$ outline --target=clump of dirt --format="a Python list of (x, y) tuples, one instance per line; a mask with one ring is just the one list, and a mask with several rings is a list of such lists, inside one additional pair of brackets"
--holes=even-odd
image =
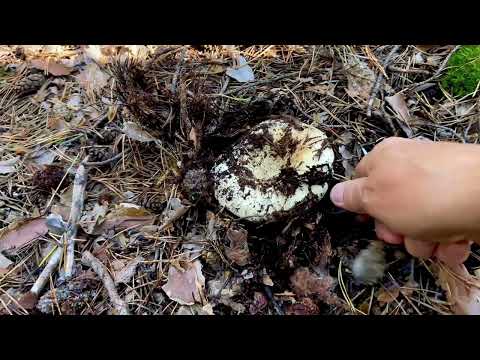
[[(32, 179), (32, 185), (40, 190), (49, 192), (50, 190), (55, 189), (59, 186), (61, 182), (65, 175), (65, 172), (62, 166), (56, 165), (47, 165), (42, 168), (36, 171)], [(62, 184), (62, 189), (69, 185), (70, 181), (68, 176)]]

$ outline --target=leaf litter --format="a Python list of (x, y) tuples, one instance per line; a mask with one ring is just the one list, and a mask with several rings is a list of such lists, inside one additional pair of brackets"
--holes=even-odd
[[(425, 51), (415, 46), (401, 45), (386, 66), (386, 58), (395, 46), (318, 46), (272, 45), (230, 46), (58, 45), (40, 46), (1, 47), (0, 55), (17, 71), (0, 84), (3, 108), (0, 116), (3, 146), (0, 155), (0, 215), (3, 249), (1, 285), (11, 296), (0, 307), (1, 313), (106, 314), (122, 311), (137, 314), (341, 314), (454, 313), (463, 304), (464, 311), (475, 313), (475, 291), (450, 284), (447, 292), (438, 285), (439, 273), (427, 271), (421, 262), (393, 255), (400, 250), (385, 246), (388, 276), (380, 277), (378, 286), (357, 283), (351, 272), (356, 258), (375, 236), (371, 223), (334, 208), (327, 199), (301, 214), (293, 214), (282, 221), (254, 226), (231, 215), (215, 203), (208, 172), (213, 160), (239, 139), (246, 130), (268, 117), (288, 114), (326, 131), (338, 156), (330, 186), (342, 179), (354, 177), (354, 166), (382, 139), (390, 135), (474, 143), (479, 141), (474, 125), (475, 99), (461, 101), (442, 95), (436, 80), (429, 80), (454, 47), (429, 46)], [(65, 276), (62, 244), (68, 231), (70, 214), (78, 207), (78, 193), (74, 197), (73, 188), (40, 190), (32, 181), (35, 172), (45, 166), (55, 166), (72, 179), (88, 153), (90, 162), (84, 199), (74, 243), (73, 277)], [(59, 253), (46, 284), (36, 295), (27, 290)], [(106, 268), (97, 272), (80, 260), (88, 250)], [(367, 114), (369, 100), (373, 100), (371, 115)], [(15, 51), (24, 53), (25, 59), (15, 57)]]

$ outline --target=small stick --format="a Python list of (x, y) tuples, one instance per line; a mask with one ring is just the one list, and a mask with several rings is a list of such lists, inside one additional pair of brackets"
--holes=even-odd
[[(372, 110), (371, 109), (377, 93), (378, 92), (383, 80), (384, 75), (380, 72), (377, 77), (374, 84), (368, 103), (367, 112), (367, 117), (371, 117)], [(383, 68), (387, 68), (391, 60), (392, 56), (396, 53), (400, 46), (399, 45), (395, 45), (387, 56), (383, 64)]]
[(51, 256), (47, 264), (44, 268), (39, 276), (33, 285), (30, 291), (34, 294), (38, 296), (42, 290), (49, 279), (52, 273), (59, 264), (63, 254), (63, 246), (59, 246)]
[(108, 272), (107, 268), (94, 256), (88, 251), (84, 251), (82, 258), (82, 263), (85, 265), (90, 267), (100, 278), (104, 286), (107, 291), (111, 301), (116, 311), (121, 315), (130, 315), (127, 304), (119, 296), (114, 283), (111, 277)]
[(430, 75), (431, 73), (429, 70), (413, 68), (405, 69), (391, 65), (389, 65), (388, 68), (388, 70), (395, 72), (404, 73), (410, 73), (425, 74)]
[(109, 159), (103, 161), (95, 162), (83, 162), (83, 165), (87, 167), (102, 166), (108, 164), (117, 160), (121, 158), (123, 154), (123, 152), (122, 152), (118, 154)]
[(179, 75), (180, 75), (181, 69), (185, 61), (185, 59), (187, 48), (185, 47), (182, 52), (181, 55), (181, 56), (177, 64), (175, 73), (174, 74), (172, 79), (171, 90), (172, 93), (175, 94), (177, 89), (177, 83)]
[(71, 210), (68, 222), (67, 230), (65, 234), (66, 242), (65, 274), (66, 279), (70, 279), (72, 275), (74, 260), (74, 252), (75, 242), (74, 238), (76, 237), (78, 226), (84, 205), (85, 193), (85, 189), (87, 184), (88, 174), (88, 169), (85, 165), (88, 159), (88, 155), (79, 166), (76, 172), (72, 194), (72, 203)]

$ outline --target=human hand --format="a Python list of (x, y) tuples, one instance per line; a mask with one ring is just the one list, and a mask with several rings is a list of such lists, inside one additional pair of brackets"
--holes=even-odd
[(441, 142), (432, 142), (399, 138), (388, 138), (379, 144), (361, 160), (356, 169), (356, 179), (334, 185), (330, 197), (335, 205), (350, 211), (371, 216), (375, 219), (375, 229), (378, 237), (388, 243), (397, 244), (404, 243), (408, 252), (417, 257), (427, 258), (433, 255), (451, 265), (462, 263), (468, 258), (471, 242), (480, 243), (480, 146), (476, 145)]

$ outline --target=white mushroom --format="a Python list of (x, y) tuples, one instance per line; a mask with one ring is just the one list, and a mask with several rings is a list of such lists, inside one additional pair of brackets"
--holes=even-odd
[(331, 172), (334, 159), (334, 151), (327, 145), (325, 133), (314, 127), (288, 119), (278, 119), (263, 122), (256, 126), (235, 145), (230, 151), (219, 158), (212, 169), (215, 187), (215, 196), (219, 203), (235, 215), (255, 222), (259, 222), (273, 219), (276, 214), (282, 215), (303, 204), (311, 197), (321, 199), (327, 191), (326, 175)]

